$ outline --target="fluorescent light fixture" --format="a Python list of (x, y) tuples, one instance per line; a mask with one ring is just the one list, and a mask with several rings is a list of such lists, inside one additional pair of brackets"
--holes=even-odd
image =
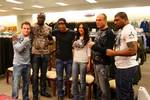
[(7, 10), (0, 9), (0, 12), (7, 12)]
[(57, 5), (62, 6), (67, 6), (68, 4), (61, 2), (56, 2)]
[(8, 2), (16, 4), (23, 4), (23, 2), (14, 0), (6, 0), (6, 2)]
[(38, 8), (45, 8), (42, 6), (38, 5), (34, 5), (31, 7)]
[(95, 0), (84, 0), (90, 3), (97, 3), (97, 1)]
[(25, 10), (22, 8), (14, 7), (11, 9), (18, 10)]

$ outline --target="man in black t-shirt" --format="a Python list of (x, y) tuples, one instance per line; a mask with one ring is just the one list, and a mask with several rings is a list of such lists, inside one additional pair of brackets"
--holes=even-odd
[[(57, 22), (58, 26), (57, 28), (59, 29), (53, 31), (52, 33), (56, 38), (56, 66), (57, 82), (57, 88), (58, 100), (63, 100), (64, 94), (65, 96), (65, 91), (63, 89), (64, 84), (63, 83), (67, 84), (68, 81), (71, 76), (72, 58), (73, 58), (72, 49), (72, 44), (75, 36), (75, 32), (70, 30), (66, 27), (66, 23), (67, 24), (65, 19), (64, 18), (60, 18)], [(64, 79), (63, 75), (64, 77), (63, 73), (65, 69), (65, 76), (66, 76)]]

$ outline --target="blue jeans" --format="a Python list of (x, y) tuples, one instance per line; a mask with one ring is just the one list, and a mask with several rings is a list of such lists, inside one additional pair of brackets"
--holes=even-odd
[(97, 94), (96, 98), (98, 98), (95, 100), (111, 100), (110, 88), (109, 81), (109, 65), (97, 64), (98, 65), (94, 65), (95, 80), (97, 85), (98, 91), (97, 89)]
[(29, 96), (28, 92), (29, 94), (29, 89), (30, 75), (30, 65), (13, 65), (13, 75), (12, 82), (13, 80), (12, 87), (12, 96), (14, 99), (18, 99), (19, 93), (19, 86), (21, 85), (19, 85), (21, 77), (22, 77), (23, 82), (23, 86), (22, 91), (23, 100), (29, 100)]
[(137, 70), (137, 66), (134, 67), (126, 69), (116, 69), (116, 86), (117, 96), (117, 100), (134, 100), (134, 96), (133, 85), (134, 76), (135, 76)]
[(45, 94), (46, 90), (46, 80), (47, 80), (46, 76), (48, 64), (49, 59), (49, 55), (48, 54), (46, 55), (33, 55), (32, 60), (32, 64), (33, 74), (32, 79), (33, 77), (32, 81), (33, 80), (32, 88), (33, 94), (34, 97), (38, 96), (39, 91), (38, 86), (39, 88), (39, 80), (38, 82), (39, 74), (39, 68), (41, 72), (40, 81), (40, 90), (43, 94), (43, 91)]
[[(73, 100), (85, 100), (86, 94), (86, 73), (87, 63), (75, 62), (73, 62), (72, 75), (72, 82), (73, 96)], [(80, 81), (78, 80), (78, 76), (80, 73)], [(80, 83), (80, 86), (79, 86), (78, 87), (78, 83)], [(78, 88), (80, 87), (80, 89)]]
[[(71, 76), (71, 71), (72, 63), (72, 59), (65, 61), (64, 61), (60, 59), (56, 59), (56, 67), (57, 81), (57, 90), (58, 94), (57, 92), (58, 96), (64, 96), (65, 95), (64, 86), (65, 86), (64, 83), (67, 84), (68, 81)], [(65, 79), (64, 76), (64, 68), (65, 70)]]

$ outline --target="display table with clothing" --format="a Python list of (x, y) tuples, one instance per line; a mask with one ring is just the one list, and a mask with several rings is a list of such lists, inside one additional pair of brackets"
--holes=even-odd
[(13, 52), (12, 39), (8, 37), (0, 37), (0, 76), (1, 74), (5, 74), (5, 73), (7, 69), (7, 68), (12, 66), (13, 56)]

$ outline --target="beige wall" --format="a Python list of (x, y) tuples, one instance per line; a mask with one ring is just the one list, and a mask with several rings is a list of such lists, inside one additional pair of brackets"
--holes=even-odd
[(0, 16), (0, 25), (7, 26), (16, 26), (17, 25), (16, 21), (17, 23), (17, 16), (13, 15), (9, 15), (11, 16)]
[(20, 32), (21, 30), (21, 24), (25, 21), (29, 21), (32, 25), (32, 15), (18, 15), (17, 18), (17, 32)]

